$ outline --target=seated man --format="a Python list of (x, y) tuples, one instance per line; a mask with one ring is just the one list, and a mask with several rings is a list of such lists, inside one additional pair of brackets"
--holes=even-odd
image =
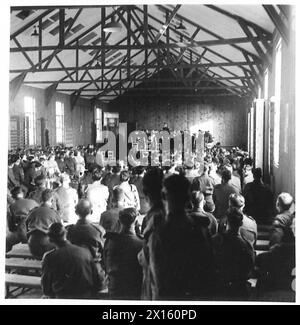
[(111, 207), (110, 209), (106, 211), (101, 214), (100, 223), (100, 225), (104, 228), (106, 232), (117, 232), (120, 230), (119, 213), (120, 211), (124, 209), (124, 194), (123, 190), (117, 187), (113, 190), (113, 191)]
[(203, 208), (205, 203), (204, 196), (200, 191), (193, 191), (192, 194), (192, 200), (193, 208), (192, 210), (189, 214), (193, 220), (197, 221), (195, 222), (200, 222), (204, 227), (208, 229), (210, 235), (212, 236), (216, 234), (217, 232), (218, 224), (216, 219), (211, 213), (205, 212)]
[(229, 198), (230, 194), (239, 193), (237, 189), (229, 184), (229, 182), (231, 178), (231, 173), (228, 169), (223, 169), (222, 174), (222, 183), (215, 186), (213, 195), (213, 199), (215, 204), (215, 209), (214, 214), (217, 219), (223, 218), (229, 206)]
[(44, 252), (51, 250), (54, 246), (49, 240), (47, 233), (50, 225), (55, 222), (61, 222), (61, 219), (57, 213), (52, 207), (53, 195), (53, 191), (48, 189), (47, 189), (42, 192), (42, 202), (40, 206), (32, 210), (28, 216), (26, 220), (26, 224), (28, 231), (27, 235), (28, 237), (28, 243), (31, 254), (37, 259), (42, 259)]
[(217, 287), (221, 296), (228, 297), (235, 299), (243, 299), (247, 298), (249, 294), (247, 280), (249, 278), (249, 274), (253, 267), (254, 259), (254, 252), (252, 247), (239, 235), (239, 229), (242, 225), (243, 213), (236, 208), (231, 208), (226, 211), (227, 222), (228, 220), (226, 233), (219, 233), (213, 237), (214, 254), (217, 272)]
[(282, 192), (284, 193), (279, 194), (276, 203), (276, 208), (278, 212), (273, 223), (270, 235), (270, 247), (276, 244), (280, 244), (284, 240), (286, 236), (290, 236), (291, 228), (295, 214), (292, 208), (294, 201), (293, 197), (288, 193)]
[[(36, 189), (29, 194), (28, 198), (34, 200), (39, 204), (42, 203), (42, 194), (47, 187), (46, 185), (47, 181), (47, 179), (42, 175), (35, 177), (35, 181)], [(56, 210), (59, 215), (61, 215), (63, 210), (61, 202), (56, 192), (52, 192), (52, 206), (54, 210)]]
[[(254, 248), (257, 238), (257, 226), (256, 222), (251, 216), (247, 216), (247, 215), (243, 213), (244, 205), (245, 207), (245, 201), (243, 196), (239, 194), (231, 194), (229, 197), (229, 208), (236, 208), (243, 214), (243, 218), (242, 225), (240, 228), (240, 233), (241, 237), (245, 240)], [(222, 232), (226, 231), (227, 219), (226, 215), (220, 222), (219, 227), (219, 231)]]
[(93, 183), (88, 185), (86, 195), (87, 199), (91, 202), (92, 206), (92, 212), (90, 216), (89, 217), (90, 221), (99, 224), (101, 214), (106, 210), (109, 196), (109, 192), (108, 187), (102, 184), (101, 183), (102, 174), (98, 171), (96, 171), (93, 175)]
[(48, 235), (51, 242), (55, 245), (55, 249), (52, 250), (44, 255), (42, 262), (42, 274), (41, 279), (43, 294), (51, 298), (70, 299), (83, 299), (94, 298), (100, 289), (102, 284), (92, 256), (88, 249), (71, 244), (66, 239), (66, 231), (61, 223), (53, 223), (49, 228)]
[(56, 192), (58, 196), (62, 206), (62, 220), (67, 223), (71, 224), (76, 222), (77, 218), (75, 214), (75, 207), (78, 201), (78, 195), (75, 189), (71, 187), (70, 186), (70, 179), (69, 174), (65, 173), (61, 175), (60, 180), (61, 186), (56, 189)]
[(194, 178), (193, 182), (192, 183), (192, 190), (195, 191), (199, 191), (203, 193), (205, 197), (205, 203), (204, 210), (208, 212), (213, 212), (215, 209), (213, 198), (214, 180), (210, 177), (209, 172), (209, 167), (207, 163), (203, 165), (203, 171), (201, 175), (201, 176)]
[(135, 235), (134, 224), (137, 214), (135, 208), (127, 208), (120, 212), (120, 217), (121, 229), (119, 233), (108, 233), (105, 235), (106, 239), (104, 249), (104, 263), (106, 272), (108, 276), (108, 289), (110, 298), (115, 299), (140, 299), (141, 295), (142, 277), (142, 269), (139, 264), (137, 256), (143, 245), (142, 240)]
[(29, 199), (24, 199), (24, 193), (21, 187), (15, 187), (11, 192), (12, 198), (16, 201), (10, 205), (10, 209), (11, 217), (12, 218), (11, 223), (15, 229), (9, 229), (16, 233), (18, 237), (19, 242), (26, 243), (27, 241), (27, 232), (26, 228), (25, 221), (30, 211), (39, 206), (37, 202), (33, 200)]
[(94, 224), (88, 221), (88, 217), (92, 211), (92, 207), (90, 202), (85, 199), (81, 199), (78, 203), (76, 207), (76, 214), (78, 215), (79, 219), (75, 225), (68, 226), (67, 238), (71, 243), (76, 245), (85, 247), (89, 249), (92, 255), (95, 259), (100, 257), (102, 252), (104, 241), (103, 236), (105, 231), (102, 227)]

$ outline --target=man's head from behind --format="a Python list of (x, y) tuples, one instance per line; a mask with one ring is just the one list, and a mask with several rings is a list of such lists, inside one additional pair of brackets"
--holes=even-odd
[(262, 179), (262, 169), (260, 168), (256, 168), (252, 170), (253, 175), (254, 179), (255, 180), (257, 181)]
[(152, 203), (156, 202), (161, 202), (161, 198), (162, 184), (164, 175), (162, 170), (159, 168), (156, 167), (149, 169), (144, 176), (142, 181), (144, 194), (147, 196)]
[(76, 206), (75, 213), (80, 217), (78, 218), (85, 219), (90, 213), (91, 215), (92, 210), (92, 206), (89, 200), (85, 199), (81, 199)]
[(238, 208), (232, 207), (226, 211), (227, 223), (227, 228), (236, 232), (237, 232), (242, 225), (243, 223), (243, 215), (241, 211)]
[(137, 211), (133, 208), (127, 208), (119, 212), (119, 218), (120, 222), (123, 227), (124, 228), (129, 229), (134, 223), (136, 219), (137, 215)]
[(48, 234), (50, 241), (57, 245), (58, 245), (65, 242), (66, 240), (66, 231), (64, 227), (61, 223), (55, 223), (51, 224), (48, 230)]
[(293, 203), (293, 198), (290, 194), (286, 192), (283, 192), (278, 195), (276, 203), (276, 207), (279, 213), (289, 210)]
[(122, 206), (124, 202), (125, 198), (124, 195), (124, 191), (119, 187), (117, 187), (113, 189), (112, 196), (112, 203), (116, 206)]
[(242, 211), (245, 205), (245, 200), (243, 196), (239, 194), (235, 193), (231, 194), (230, 193), (229, 200), (229, 207), (236, 208)]
[(224, 183), (228, 183), (231, 178), (231, 171), (226, 168), (225, 167), (222, 171), (222, 182)]
[(188, 202), (189, 202), (191, 196), (190, 189), (190, 183), (187, 179), (187, 178), (181, 175), (178, 175), (174, 174), (165, 179), (163, 185), (162, 194), (164, 202), (168, 204), (169, 208), (171, 206), (176, 209), (183, 210)]
[(41, 198), (43, 204), (46, 204), (51, 206), (52, 205), (53, 195), (53, 191), (49, 189), (45, 189), (42, 193)]

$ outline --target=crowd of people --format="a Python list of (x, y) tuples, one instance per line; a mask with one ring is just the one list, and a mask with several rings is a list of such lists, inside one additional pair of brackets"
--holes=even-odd
[[(10, 151), (8, 161), (7, 228), (6, 247), (8, 252), (17, 243), (28, 243), (31, 254), (42, 262), (42, 275), (41, 280), (44, 297), (57, 298), (97, 298), (99, 291), (108, 288), (109, 299), (178, 300), (225, 300), (232, 299), (247, 300), (251, 294), (249, 279), (255, 275), (258, 279), (257, 288), (262, 292), (276, 288), (289, 288), (291, 281), (291, 272), (295, 265), (295, 206), (293, 197), (288, 193), (281, 193), (275, 199), (271, 190), (263, 181), (262, 169), (253, 167), (253, 162), (249, 155), (238, 148), (227, 150), (219, 146), (205, 149), (204, 163), (187, 166), (174, 163), (170, 166), (148, 167), (131, 167), (121, 162), (114, 166), (99, 166), (95, 161), (96, 151), (93, 147), (81, 147), (74, 148), (42, 148)], [(269, 251), (256, 256), (257, 224), (266, 224), (271, 226)]]

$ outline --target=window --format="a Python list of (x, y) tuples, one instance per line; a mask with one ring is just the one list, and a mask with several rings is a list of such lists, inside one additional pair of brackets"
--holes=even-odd
[(64, 143), (64, 104), (61, 102), (56, 102), (56, 141), (59, 145), (60, 144)]
[(25, 141), (26, 145), (33, 146), (36, 144), (36, 123), (35, 102), (35, 98), (27, 96), (24, 99), (25, 122)]
[(250, 109), (250, 154), (253, 158), (254, 154), (254, 109), (253, 105)]
[(269, 74), (268, 70), (266, 70), (264, 76), (264, 99), (267, 100), (268, 98), (268, 82)]
[(258, 89), (258, 99), (262, 98), (262, 90), (260, 86)]
[(275, 86), (274, 109), (274, 135), (273, 142), (274, 140), (273, 155), (273, 160), (274, 166), (278, 167), (279, 165), (279, 160), (280, 128), (280, 113), (281, 91), (281, 62), (282, 58), (281, 47), (281, 40), (280, 40), (277, 45), (276, 49), (275, 60)]
[(98, 143), (102, 141), (102, 109), (98, 108), (96, 108), (95, 111), (95, 115), (96, 133), (96, 143)]

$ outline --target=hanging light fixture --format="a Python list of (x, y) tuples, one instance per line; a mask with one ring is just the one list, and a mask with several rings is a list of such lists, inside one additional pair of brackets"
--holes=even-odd
[(34, 30), (32, 34), (30, 35), (33, 36), (39, 36), (39, 32), (38, 34), (36, 26), (34, 26)]
[(175, 26), (175, 29), (178, 30), (186, 30), (186, 27), (183, 25), (182, 20), (180, 20), (180, 24), (177, 26)]
[(105, 33), (113, 33), (120, 32), (122, 29), (122, 24), (116, 21), (115, 15), (113, 15), (111, 19), (111, 22), (106, 24), (103, 29)]
[(99, 62), (99, 61), (98, 59), (95, 65), (96, 68), (101, 68), (101, 66)]

